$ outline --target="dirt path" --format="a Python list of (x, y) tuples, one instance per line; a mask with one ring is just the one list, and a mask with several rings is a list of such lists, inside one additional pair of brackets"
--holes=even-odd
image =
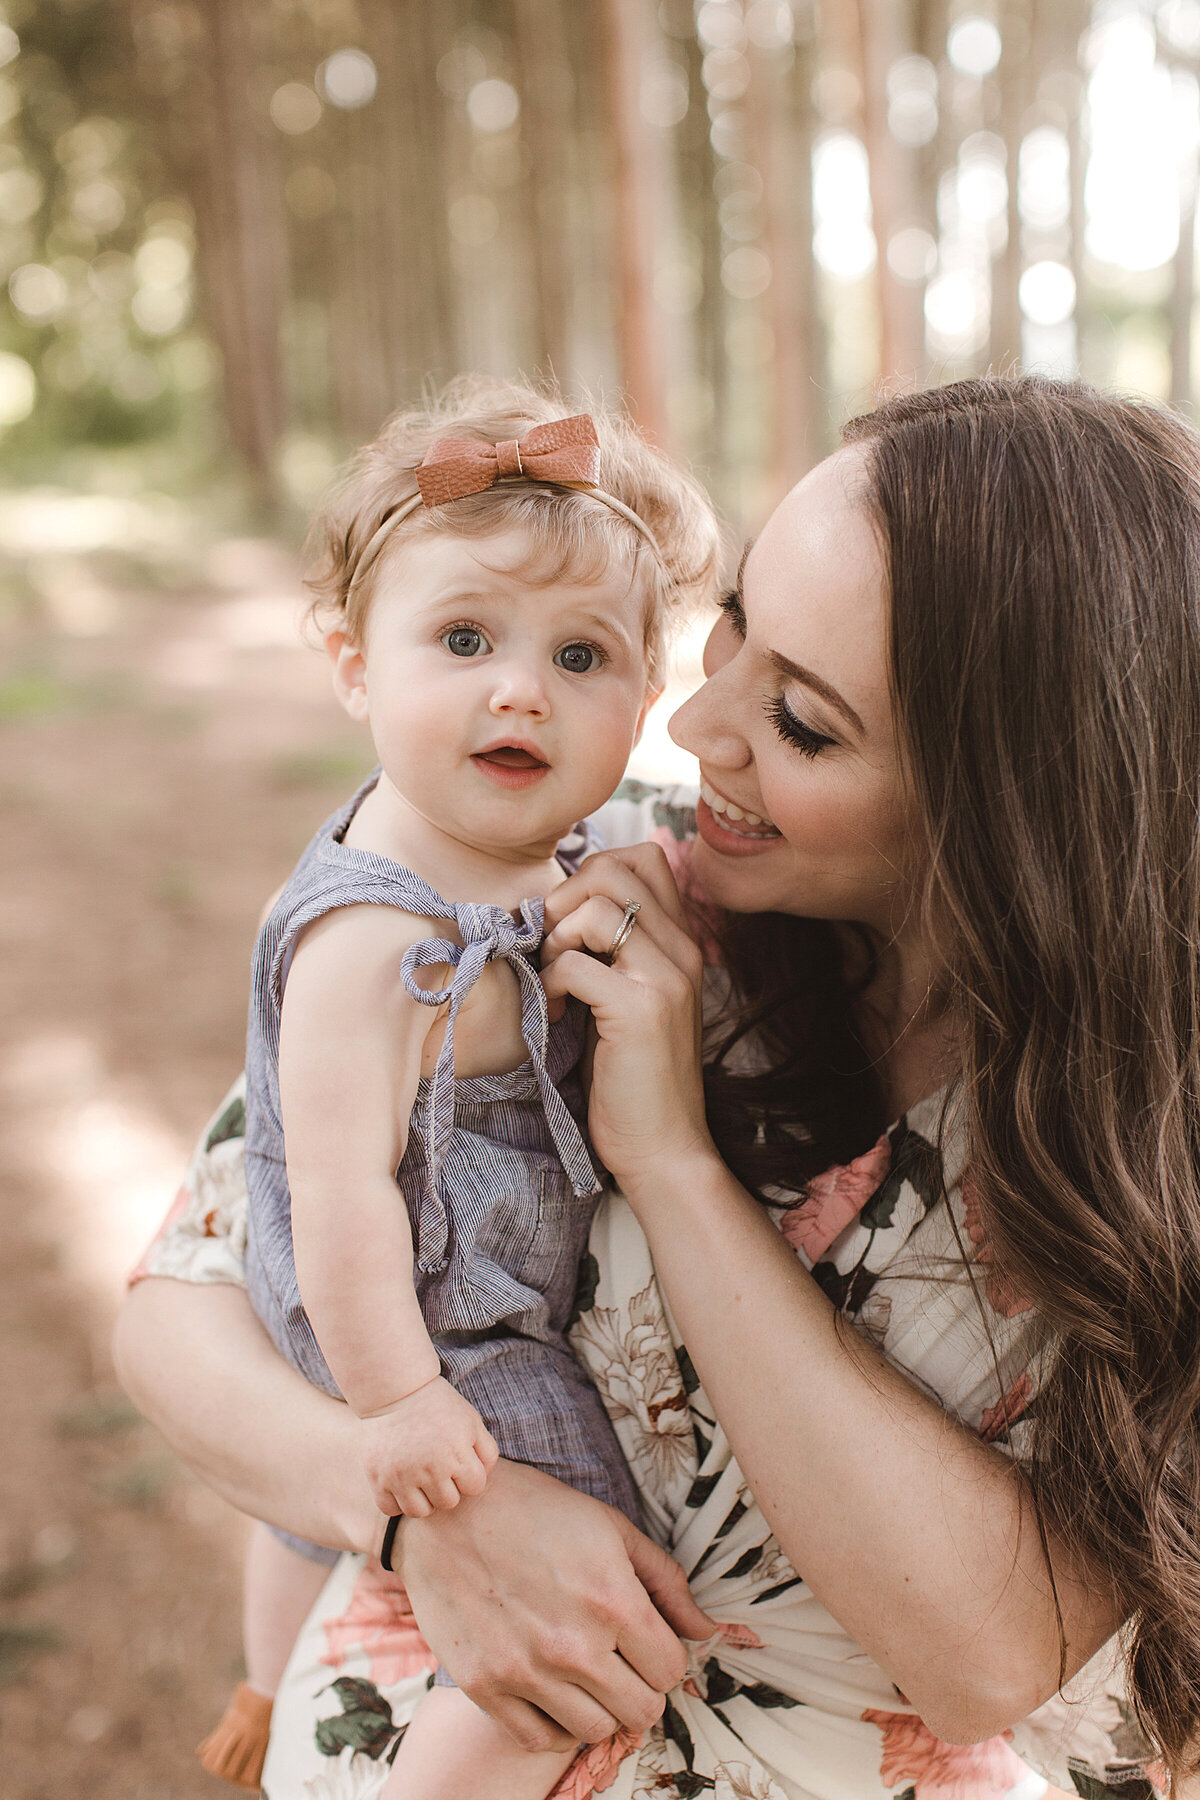
[(172, 594), (124, 589), (82, 562), (23, 572), (27, 599), (0, 617), (0, 833), (0, 1345), (4, 1360), (0, 1532), (0, 1783), (7, 1800), (182, 1800), (233, 1792), (200, 1773), (191, 1753), (236, 1675), (239, 1521), (179, 1467), (156, 1434), (133, 1416), (114, 1386), (107, 1344), (121, 1274), (169, 1200), (189, 1143), (241, 1060), (247, 963), (257, 911), (320, 819), (366, 765), (365, 748), (333, 708), (321, 659), (296, 637), (299, 585), (290, 558), (268, 543), (214, 545), (194, 586)]

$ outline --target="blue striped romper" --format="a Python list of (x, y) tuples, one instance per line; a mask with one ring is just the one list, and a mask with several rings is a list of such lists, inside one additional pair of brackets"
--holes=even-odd
[[(351, 800), (319, 828), (263, 926), (254, 951), (247, 1051), (248, 1288), (254, 1307), (282, 1354), (315, 1386), (339, 1396), (310, 1324), (296, 1282), (278, 1080), (279, 1016), (287, 973), (299, 932), (334, 908), (365, 903), (395, 906), (415, 915), (453, 920), (463, 943), (430, 938), (406, 950), (401, 975), (410, 996), (422, 1005), (449, 1005), (444, 1039), (433, 1076), (420, 1081), (396, 1182), (411, 1219), (416, 1293), (445, 1378), (476, 1407), (505, 1457), (534, 1465), (640, 1520), (636, 1490), (597, 1392), (575, 1360), (564, 1338), (599, 1186), (579, 1125), (585, 1107), (577, 1071), (587, 1014), (572, 1000), (564, 1017), (551, 1025), (533, 962), (543, 934), (541, 898), (522, 902), (519, 922), (500, 906), (449, 903), (405, 866), (342, 841), (359, 805), (378, 780), (377, 770)], [(454, 1078), (454, 1024), (464, 999), (488, 960), (506, 959), (520, 983), (527, 1061), (509, 1074)], [(416, 983), (415, 969), (432, 962), (454, 966), (450, 988), (431, 992)], [(586, 827), (559, 847), (559, 860), (570, 874), (593, 845)], [(325, 1560), (318, 1548), (287, 1537), (296, 1547)]]

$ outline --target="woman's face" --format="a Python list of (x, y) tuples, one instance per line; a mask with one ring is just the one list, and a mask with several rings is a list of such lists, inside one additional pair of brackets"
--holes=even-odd
[(743, 560), (738, 597), (731, 597), (710, 638), (704, 659), (708, 682), (671, 719), (671, 736), (701, 761), (702, 792), (698, 813), (697, 874), (717, 904), (738, 912), (774, 911), (864, 923), (890, 938), (900, 933), (911, 904), (913, 810), (902, 781), (888, 682), (888, 595), (882, 551), (864, 502), (864, 453), (853, 448), (840, 451), (809, 474), (779, 506)]

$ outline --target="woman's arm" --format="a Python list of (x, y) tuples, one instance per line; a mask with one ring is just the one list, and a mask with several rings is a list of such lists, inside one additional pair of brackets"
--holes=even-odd
[(279, 1355), (254, 1313), (243, 1288), (150, 1277), (129, 1290), (117, 1320), (113, 1353), (118, 1377), (140, 1411), (156, 1425), (185, 1462), (236, 1509), (316, 1542), (340, 1549), (378, 1551), (385, 1522), (372, 1501), (362, 1465), (359, 1424), (349, 1408), (310, 1385)]
[[(847, 1632), (882, 1665), (935, 1733), (950, 1741), (985, 1739), (1024, 1717), (1060, 1686), (1060, 1644), (1056, 1603), (1027, 1487), (1007, 1458), (983, 1445), (847, 1328), (764, 1213), (721, 1163), (705, 1127), (699, 1061), (699, 957), (687, 938), (666, 864), (652, 846), (594, 859), (547, 901), (546, 987), (551, 994), (573, 993), (592, 1007), (598, 1031), (590, 1116), (598, 1153), (617, 1177), (646, 1231), (660, 1282), (701, 1379), (758, 1502), (794, 1566)], [(1073, 1568), (1062, 1549), (1051, 1546), (1069, 1673), (1081, 1666), (1119, 1623), (1101, 1581)], [(643, 902), (637, 928), (613, 968), (583, 952), (607, 949), (628, 897)]]
[[(429, 1518), (404, 1521), (398, 1561), (426, 1639), (466, 1693), (531, 1749), (553, 1748), (607, 1737), (619, 1724), (641, 1731), (662, 1713), (662, 1695), (682, 1677), (687, 1662), (679, 1637), (706, 1638), (715, 1627), (692, 1601), (680, 1566), (614, 1510), (523, 1465), (498, 1463), (483, 1496)], [(118, 1319), (114, 1351), (118, 1376), (140, 1410), (156, 1424), (187, 1464), (237, 1509), (320, 1543), (378, 1555), (385, 1521), (372, 1504), (359, 1456), (359, 1425), (348, 1407), (313, 1388), (280, 1357), (256, 1318), (243, 1288), (149, 1277), (130, 1290)]]

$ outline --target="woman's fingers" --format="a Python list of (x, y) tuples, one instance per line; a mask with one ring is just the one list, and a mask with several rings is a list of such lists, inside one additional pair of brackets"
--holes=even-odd
[[(669, 1553), (639, 1530), (629, 1521), (622, 1519), (619, 1526), (635, 1573), (673, 1634), (689, 1640), (702, 1641), (717, 1632), (718, 1624), (698, 1606), (691, 1594), (684, 1570)], [(657, 1685), (648, 1671), (641, 1669), (646, 1679)], [(666, 1683), (671, 1686), (680, 1677), (676, 1676)]]
[(548, 931), (552, 931), (568, 913), (594, 894), (605, 894), (623, 907), (626, 899), (637, 899), (648, 910), (652, 905), (684, 935), (689, 936), (685, 912), (669, 865), (661, 848), (656, 845), (639, 845), (621, 851), (603, 852), (586, 859), (576, 874), (551, 892), (545, 903), (545, 918)]
[(486, 1693), (478, 1689), (469, 1693), (469, 1697), (499, 1723), (522, 1748), (531, 1752), (562, 1750), (583, 1741), (578, 1735), (565, 1729), (553, 1719), (523, 1698), (514, 1694)]

